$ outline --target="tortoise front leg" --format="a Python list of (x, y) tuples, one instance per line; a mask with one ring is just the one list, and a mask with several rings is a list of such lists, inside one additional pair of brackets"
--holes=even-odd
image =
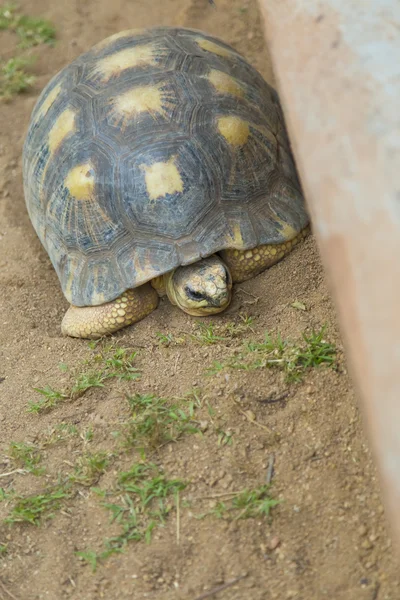
[(310, 231), (310, 227), (308, 226), (295, 237), (290, 240), (280, 244), (274, 244), (262, 245), (250, 250), (243, 250), (229, 249), (218, 252), (229, 269), (234, 283), (238, 283), (254, 277), (279, 261), (285, 256), (290, 253), (294, 246), (307, 236)]
[(61, 326), (62, 333), (69, 336), (81, 338), (89, 338), (94, 339), (111, 334), (122, 328), (132, 324), (142, 319), (152, 312), (157, 307), (159, 298), (157, 293), (152, 287), (149, 282), (137, 288), (128, 290), (116, 299), (110, 302), (98, 306), (78, 307), (71, 305), (64, 317)]

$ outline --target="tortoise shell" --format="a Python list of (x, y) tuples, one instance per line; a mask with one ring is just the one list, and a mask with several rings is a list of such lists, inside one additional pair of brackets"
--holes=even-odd
[(129, 288), (138, 286), (181, 265), (188, 264), (226, 248), (249, 249), (261, 244), (280, 243), (295, 236), (309, 221), (292, 157), (277, 94), (248, 62), (229, 45), (195, 30), (164, 27), (122, 32), (106, 39), (59, 72), (44, 89), (33, 111), (24, 147), (23, 160), (24, 193), (31, 221), (57, 272), (65, 298), (76, 306), (98, 305), (112, 300)]

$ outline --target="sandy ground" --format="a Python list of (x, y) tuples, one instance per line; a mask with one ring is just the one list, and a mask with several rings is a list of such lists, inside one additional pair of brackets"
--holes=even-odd
[[(89, 485), (74, 484), (73, 492), (51, 518), (37, 525), (0, 523), (0, 598), (24, 600), (74, 598), (83, 600), (141, 598), (193, 600), (208, 597), (229, 600), (264, 600), (273, 599), (398, 600), (400, 596), (398, 565), (394, 562), (377, 480), (346, 365), (331, 299), (327, 290), (314, 240), (310, 237), (278, 266), (237, 288), (235, 300), (228, 313), (208, 321), (222, 340), (211, 345), (192, 338), (199, 330), (198, 323), (164, 301), (149, 318), (115, 336), (116, 346), (138, 352), (134, 362), (142, 377), (138, 381), (107, 380), (105, 385), (61, 401), (54, 409), (35, 414), (27, 410), (29, 402), (40, 399), (33, 387), (65, 389), (98, 353), (85, 342), (60, 337), (60, 321), (67, 307), (51, 264), (34, 233), (24, 205), (21, 175), (21, 150), (29, 116), (40, 90), (57, 70), (104, 37), (124, 29), (162, 24), (194, 27), (219, 36), (243, 53), (271, 83), (273, 76), (261, 30), (259, 14), (255, 0), (216, 0), (217, 10), (206, 0), (73, 0), (67, 4), (50, 0), (26, 0), (19, 3), (24, 13), (49, 17), (57, 27), (58, 43), (54, 48), (38, 47), (35, 89), (0, 108), (0, 483), (5, 497), (0, 504), (1, 519), (9, 516), (16, 501), (14, 493), (24, 496), (39, 495), (72, 472), (84, 453), (109, 453), (109, 466), (90, 481), (101, 490), (111, 490), (119, 474), (141, 459), (137, 451), (120, 452), (115, 433), (129, 417), (128, 395), (152, 393), (170, 400), (188, 394), (197, 399), (194, 418), (202, 433), (182, 435), (177, 441), (148, 451), (145, 456), (167, 474), (189, 483), (180, 494), (180, 506), (174, 498), (164, 527), (154, 530), (151, 543), (131, 541), (123, 551), (99, 562), (96, 572), (75, 553), (89, 549), (101, 554), (104, 539), (117, 534), (119, 528)], [(262, 341), (265, 331), (279, 331), (283, 338), (298, 339), (304, 331), (327, 323), (326, 338), (338, 348), (338, 368), (311, 368), (300, 383), (287, 383), (280, 371), (269, 369), (242, 371), (227, 368), (206, 376), (205, 369), (238, 353), (246, 340)], [(228, 494), (264, 484), (273, 457), (274, 461), (271, 495), (282, 500), (268, 518), (235, 519), (197, 516), (236, 496)], [(10, 442), (34, 444), (47, 471), (39, 475), (16, 472), (2, 477), (19, 466), (10, 456)], [(54, 434), (61, 423), (73, 424), (76, 433), (64, 436)], [(203, 595), (243, 575), (242, 579), (213, 595)], [(11, 39), (1, 32), (0, 49), (4, 54)], [(253, 317), (251, 327), (244, 327), (243, 316)], [(295, 301), (305, 304), (306, 311), (292, 307)], [(170, 338), (164, 344), (157, 332)]]

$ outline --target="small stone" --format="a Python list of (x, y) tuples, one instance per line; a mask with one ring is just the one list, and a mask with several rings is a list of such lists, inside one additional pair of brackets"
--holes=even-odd
[(280, 544), (280, 540), (278, 536), (274, 536), (269, 540), (268, 547), (271, 551), (275, 550)]
[(358, 534), (361, 536), (365, 536), (367, 533), (367, 528), (363, 523), (358, 529)]
[(254, 412), (250, 410), (248, 410), (244, 412), (249, 421), (254, 421), (256, 420), (256, 416)]
[(204, 432), (207, 431), (209, 425), (207, 421), (200, 421), (199, 426), (200, 431)]

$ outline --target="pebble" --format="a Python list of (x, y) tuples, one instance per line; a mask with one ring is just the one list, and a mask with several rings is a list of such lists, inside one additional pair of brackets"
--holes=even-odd
[(363, 523), (358, 529), (358, 534), (361, 536), (365, 536), (367, 533), (367, 528)]
[(280, 540), (278, 536), (274, 536), (269, 540), (268, 547), (271, 550), (275, 550), (280, 544)]

